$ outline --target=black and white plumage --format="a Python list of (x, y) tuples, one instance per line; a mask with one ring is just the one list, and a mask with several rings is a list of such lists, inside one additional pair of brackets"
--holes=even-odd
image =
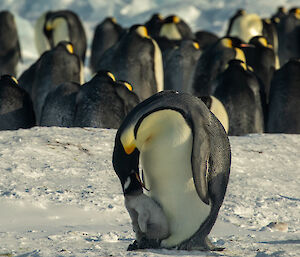
[[(228, 138), (223, 127), (200, 99), (189, 94), (170, 91), (163, 91), (152, 96), (135, 107), (124, 120), (116, 135), (113, 157), (113, 165), (116, 173), (119, 177), (127, 204), (135, 199), (143, 196), (142, 184), (139, 178), (139, 159), (143, 171), (144, 185), (149, 191), (144, 193), (152, 199), (146, 199), (139, 204), (129, 207), (129, 212), (135, 213), (133, 224), (146, 223), (146, 229), (136, 231), (137, 239), (130, 249), (159, 247), (168, 248), (174, 247), (187, 250), (218, 250), (210, 242), (207, 236), (214, 224), (224, 198), (229, 177), (230, 165), (230, 147)], [(162, 223), (166, 217), (167, 221), (167, 229), (163, 223), (164, 230), (154, 238), (148, 236), (156, 225)], [(155, 209), (145, 210), (142, 204), (152, 200), (159, 205)], [(153, 225), (155, 215), (161, 215), (161, 219), (157, 219)], [(146, 222), (152, 219), (152, 224)], [(138, 220), (145, 220), (143, 223)]]

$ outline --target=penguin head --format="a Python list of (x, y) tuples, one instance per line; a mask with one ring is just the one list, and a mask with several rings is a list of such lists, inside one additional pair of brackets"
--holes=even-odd
[(136, 24), (132, 26), (131, 26), (129, 30), (129, 33), (134, 33), (143, 38), (151, 39), (150, 38), (147, 28), (144, 25)]
[(238, 38), (234, 37), (222, 37), (218, 42), (217, 47), (232, 49), (234, 50), (235, 55), (234, 59), (236, 59), (240, 60), (245, 63), (246, 63), (246, 58), (244, 52), (239, 48), (243, 41)]
[(300, 19), (300, 8), (293, 8), (289, 10), (289, 14), (292, 15), (298, 20)]
[(153, 14), (149, 21), (146, 22), (145, 25), (151, 37), (157, 37), (159, 36), (159, 32), (164, 22), (164, 19), (162, 15), (158, 13), (154, 13), (156, 14)]
[(105, 81), (111, 83), (112, 83), (116, 81), (115, 77), (110, 71), (106, 70), (99, 70), (95, 75), (93, 78), (98, 79), (102, 79), (100, 80)]
[(249, 42), (249, 44), (251, 44), (257, 47), (265, 47), (273, 49), (273, 46), (269, 44), (268, 43), (267, 39), (263, 36), (256, 36), (252, 38), (251, 38)]

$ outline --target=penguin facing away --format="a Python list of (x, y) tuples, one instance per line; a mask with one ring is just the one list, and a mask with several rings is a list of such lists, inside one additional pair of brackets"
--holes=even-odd
[(8, 11), (1, 11), (0, 14), (0, 75), (8, 74), (13, 76), (17, 76), (17, 65), (21, 58), (21, 52), (19, 40), (15, 21), (13, 15)]
[(62, 41), (54, 48), (43, 53), (39, 59), (26, 70), (22, 74), (19, 79), (20, 86), (26, 90), (31, 96), (36, 114), (37, 124), (39, 124), (42, 110), (45, 100), (49, 92), (64, 82), (70, 81), (78, 83), (82, 83), (82, 68), (80, 58), (74, 54), (72, 43)]
[(101, 23), (96, 26), (92, 43), (91, 50), (90, 66), (93, 72), (97, 72), (97, 70), (96, 66), (104, 52), (113, 45), (120, 40), (120, 39), (126, 31), (126, 30), (121, 27), (117, 22), (115, 18), (111, 17), (106, 17)]
[(32, 102), (28, 93), (18, 85), (18, 81), (13, 77), (9, 75), (2, 75), (0, 79), (0, 130), (15, 130), (21, 128), (30, 128), (36, 125), (35, 122), (35, 116), (33, 108)]
[(300, 117), (299, 113), (300, 97), (300, 59), (292, 59), (283, 66), (279, 70), (275, 71), (271, 84), (269, 102), (268, 119), (267, 128), (267, 132), (272, 133), (281, 133), (300, 134)]
[(84, 63), (87, 46), (87, 41), (85, 31), (82, 23), (80, 19), (77, 14), (69, 10), (58, 10), (60, 11), (47, 12), (40, 16), (37, 21), (35, 25), (35, 41), (38, 52), (41, 54), (45, 51), (55, 47), (59, 42), (64, 41), (70, 41), (73, 45), (75, 54), (79, 56), (83, 64)]
[(112, 128), (117, 129), (128, 112), (139, 103), (139, 99), (133, 91), (132, 93), (132, 87), (128, 82), (122, 81), (116, 82), (114, 75), (107, 71), (101, 70), (88, 82), (83, 85), (82, 86), (76, 97), (76, 107), (74, 123), (74, 127), (89, 127)]
[(42, 109), (40, 125), (43, 126), (51, 126), (68, 127), (72, 127), (74, 119), (76, 106), (75, 103), (77, 93), (80, 89), (80, 84), (73, 82), (65, 82), (53, 90), (49, 92), (46, 98)]
[[(215, 222), (224, 198), (229, 177), (231, 156), (229, 141), (223, 127), (200, 99), (189, 94), (170, 91), (164, 91), (156, 94), (136, 106), (127, 116), (118, 130), (116, 135), (112, 161), (114, 169), (120, 180), (125, 198), (126, 206), (130, 214), (137, 237), (135, 243), (128, 248), (131, 250), (142, 248), (174, 248), (185, 250), (221, 250), (213, 245), (207, 237)], [(143, 172), (143, 184), (139, 176), (139, 161), (140, 159)], [(147, 209), (147, 203), (158, 204), (158, 208)], [(159, 226), (165, 228), (157, 234), (153, 229)], [(143, 187), (148, 189), (143, 194)], [(167, 219), (167, 226), (163, 221)], [(156, 217), (161, 215), (161, 219)]]
[(105, 51), (96, 68), (98, 70), (110, 70), (118, 79), (127, 81), (134, 86), (134, 91), (142, 101), (155, 93), (163, 90), (163, 65), (161, 52), (156, 42), (149, 36), (145, 26), (137, 25), (133, 25), (130, 29), (117, 43), (106, 51)]
[(228, 114), (229, 120), (229, 128), (228, 135), (235, 136), (244, 135), (250, 133), (263, 133), (264, 129), (264, 118), (262, 102), (261, 89), (260, 85), (256, 77), (246, 64), (239, 60), (231, 60), (228, 65), (227, 69), (218, 77), (217, 86), (214, 96), (222, 102)]

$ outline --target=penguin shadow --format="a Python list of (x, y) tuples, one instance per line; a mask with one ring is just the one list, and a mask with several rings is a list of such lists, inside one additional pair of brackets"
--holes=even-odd
[(144, 252), (151, 253), (155, 255), (159, 255), (172, 256), (226, 256), (226, 250), (222, 252), (218, 252), (200, 251), (191, 251), (166, 249), (140, 249), (135, 251), (136, 252)]
[(287, 240), (283, 240), (267, 241), (262, 241), (258, 243), (265, 244), (275, 245), (278, 244), (282, 245), (285, 244), (299, 244), (300, 246), (300, 239), (292, 240), (293, 239), (289, 239)]

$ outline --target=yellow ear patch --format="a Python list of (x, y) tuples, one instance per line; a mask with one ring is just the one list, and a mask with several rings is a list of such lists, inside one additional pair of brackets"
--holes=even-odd
[(124, 84), (129, 91), (132, 91), (133, 89), (133, 88), (128, 82), (124, 82)]
[(144, 26), (139, 26), (136, 30), (137, 33), (141, 36), (146, 38), (150, 38), (146, 27)]
[(117, 81), (116, 80), (114, 76), (111, 72), (107, 72), (107, 74), (113, 81)]
[(236, 59), (243, 61), (245, 64), (246, 62), (246, 58), (244, 53), (241, 49), (237, 48), (235, 48), (236, 53), (235, 58)]
[(67, 51), (72, 54), (74, 53), (74, 50), (72, 44), (67, 44), (66, 47)]
[(117, 24), (117, 22), (116, 18), (112, 17), (114, 18), (111, 19), (114, 24)]
[(280, 22), (280, 18), (276, 17), (275, 16), (274, 21), (275, 23), (279, 23)]
[(180, 18), (177, 16), (173, 16), (173, 23), (177, 24), (178, 23), (180, 22)]
[(49, 31), (53, 30), (53, 26), (51, 21), (49, 21), (45, 24), (47, 25), (45, 26), (47, 31)]
[(224, 47), (231, 48), (233, 47), (232, 40), (228, 38), (223, 38), (221, 41), (221, 43)]
[(163, 16), (160, 14), (157, 15), (157, 16), (159, 20), (162, 20), (160, 21), (164, 20)]
[(296, 8), (295, 13), (295, 15), (296, 19), (300, 19), (300, 8)]
[(18, 85), (19, 84), (17, 79), (13, 76), (11, 76), (11, 79)]
[(200, 47), (198, 43), (197, 42), (193, 42), (193, 44), (194, 48), (198, 50), (199, 48), (200, 50)]
[(243, 62), (240, 63), (240, 64), (242, 68), (246, 71), (247, 71), (247, 65)]
[(129, 155), (130, 154), (135, 150), (136, 146), (134, 134), (134, 128), (135, 127), (131, 126), (124, 130), (120, 138), (121, 143), (124, 149), (125, 153)]
[(261, 37), (257, 40), (265, 47), (269, 46), (268, 45), (267, 39), (263, 37)]

